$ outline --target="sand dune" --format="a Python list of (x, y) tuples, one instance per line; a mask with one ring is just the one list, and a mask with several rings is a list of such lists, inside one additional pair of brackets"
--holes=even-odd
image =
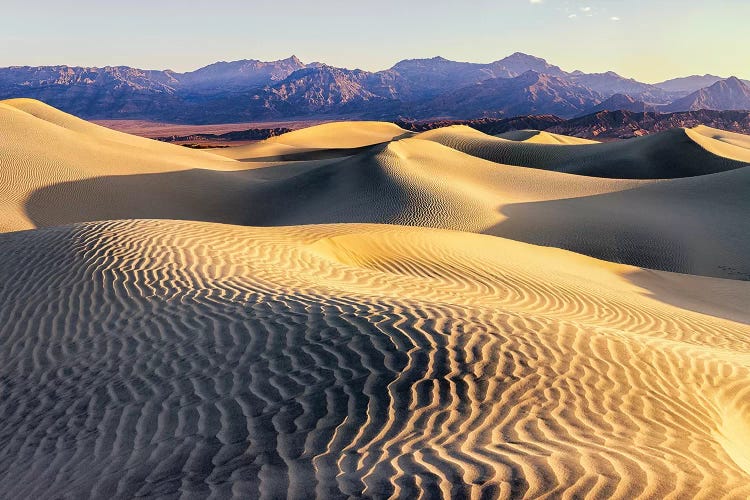
[(750, 150), (742, 148), (688, 129), (674, 129), (642, 137), (611, 143), (565, 145), (546, 143), (534, 144), (527, 142), (510, 141), (490, 136), (464, 126), (453, 126), (422, 133), (418, 138), (437, 142), (470, 155), (500, 163), (596, 177), (640, 179), (657, 179), (695, 176), (721, 172), (744, 167), (750, 162)]
[[(0, 102), (0, 230), (4, 231), (31, 228), (36, 226), (53, 224), (61, 220), (79, 220), (80, 215), (64, 198), (57, 200), (51, 210), (57, 213), (48, 221), (30, 219), (24, 207), (25, 202), (35, 191), (67, 182), (90, 181), (90, 191), (73, 193), (71, 197), (89, 206), (92, 211), (100, 210), (98, 218), (106, 220), (108, 211), (114, 213), (117, 208), (112, 206), (111, 197), (119, 195), (106, 191), (105, 175), (124, 179), (128, 176), (185, 172), (194, 169), (207, 169), (224, 172), (243, 168), (235, 162), (207, 152), (196, 151), (117, 132), (85, 122), (33, 100), (18, 99)], [(196, 184), (189, 187), (149, 185), (134, 186), (129, 193), (118, 193), (122, 198), (132, 197), (131, 206), (147, 209), (149, 204), (158, 210), (157, 199), (170, 206), (184, 205), (186, 212), (201, 212), (201, 190), (213, 186)], [(231, 190), (231, 184), (227, 182), (222, 188)]]
[(719, 130), (704, 126), (698, 126), (691, 129), (686, 129), (686, 133), (697, 143), (707, 150), (719, 155), (750, 164), (750, 136), (726, 131)]
[(152, 497), (321, 498), (685, 498), (750, 497), (750, 315), (749, 138), (704, 127), (673, 131), (614, 144), (582, 144), (562, 136), (524, 131), (498, 139), (460, 126), (413, 135), (393, 125), (370, 122), (325, 124), (245, 147), (205, 152), (141, 139), (86, 123), (33, 100), (0, 101), (0, 491), (10, 498)]
[[(536, 156), (537, 148), (554, 151), (602, 147), (606, 145), (556, 147), (519, 143), (493, 138), (467, 128), (453, 127), (352, 151), (341, 157), (306, 161), (249, 163), (129, 136), (86, 123), (42, 105), (21, 101), (26, 110), (4, 105), (8, 119), (2, 129), (3, 195), (2, 228), (13, 230), (97, 220), (136, 218), (168, 218), (263, 226), (353, 222), (438, 227), (503, 236), (522, 241), (563, 248), (604, 259), (644, 267), (709, 276), (749, 279), (750, 240), (747, 219), (750, 169), (742, 167), (716, 174), (698, 176), (657, 181), (597, 178), (493, 163), (458, 151), (475, 142), (513, 144), (528, 149), (523, 161), (536, 166), (546, 160)], [(331, 124), (295, 132), (287, 142), (301, 148), (306, 139), (311, 148), (325, 152), (324, 146), (358, 146), (398, 133), (401, 128), (357, 122), (353, 139), (331, 137)], [(690, 172), (712, 164), (738, 164), (701, 148), (702, 155), (683, 167)], [(662, 153), (652, 155), (653, 169), (672, 169), (657, 163)], [(666, 144), (667, 150), (679, 149), (685, 143)], [(674, 137), (686, 138), (685, 132), (678, 130)], [(671, 136), (660, 135), (659, 145)]]
[[(685, 275), (670, 297), (652, 297), (628, 278), (641, 270), (487, 236), (400, 227), (344, 225), (279, 228), (248, 228), (175, 221), (120, 221), (0, 235), (1, 320), (4, 397), (0, 405), (0, 486), (11, 497), (153, 496), (282, 497), (453, 497), (562, 496), (600, 498), (719, 496), (743, 497), (750, 494), (743, 441), (748, 423), (746, 394), (750, 393), (750, 327), (668, 305), (664, 300), (681, 301), (682, 288), (701, 289)], [(750, 283), (703, 278), (715, 287), (747, 292)], [(671, 279), (667, 273), (645, 279)]]
[(217, 154), (244, 161), (259, 160), (271, 161), (280, 160), (301, 160), (318, 159), (314, 153), (329, 152), (338, 152), (338, 156), (345, 156), (347, 152), (354, 152), (372, 145), (385, 143), (398, 138), (412, 136), (412, 133), (393, 124), (381, 122), (334, 122), (298, 130), (251, 145), (215, 150)]
[(516, 131), (512, 131), (496, 135), (496, 137), (508, 140), (530, 143), (544, 144), (567, 145), (596, 144), (599, 142), (597, 141), (551, 133), (545, 131), (531, 130), (520, 130)]

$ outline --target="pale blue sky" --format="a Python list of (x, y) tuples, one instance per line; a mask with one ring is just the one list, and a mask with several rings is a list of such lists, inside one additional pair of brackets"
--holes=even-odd
[(579, 69), (589, 72), (611, 70), (648, 82), (695, 73), (710, 73), (750, 78), (750, 0), (462, 0), (382, 0), (375, 2), (327, 0), (242, 1), (134, 0), (113, 3), (108, 0), (2, 0), (0, 23), (0, 66), (60, 64), (81, 65), (127, 65), (152, 69), (191, 70), (219, 60), (255, 59), (272, 60), (295, 54), (305, 62), (322, 61), (332, 65), (373, 70), (388, 68), (401, 59), (440, 55), (457, 61), (491, 62), (519, 50), (543, 57), (567, 70)]

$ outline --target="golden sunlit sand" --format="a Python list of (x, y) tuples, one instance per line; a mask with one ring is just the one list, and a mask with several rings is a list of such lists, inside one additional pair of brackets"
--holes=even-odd
[(217, 154), (239, 160), (282, 159), (286, 156), (292, 159), (309, 159), (316, 151), (345, 151), (389, 142), (396, 139), (410, 136), (414, 134), (393, 124), (380, 122), (334, 122), (291, 132), (252, 145), (216, 150)]
[(518, 130), (499, 134), (495, 137), (521, 142), (542, 144), (565, 145), (596, 144), (598, 141), (556, 134), (544, 131), (530, 130)]
[(0, 101), (0, 357), (3, 397), (0, 401), (0, 487), (6, 497), (114, 497), (159, 496), (265, 498), (412, 497), (647, 498), (750, 497), (750, 233), (748, 225), (750, 138), (709, 128), (679, 129), (618, 143), (599, 144), (528, 132), (496, 138), (459, 126), (414, 135), (389, 123), (361, 122), (321, 125), (241, 148), (197, 151), (126, 135), (81, 121), (33, 100)]

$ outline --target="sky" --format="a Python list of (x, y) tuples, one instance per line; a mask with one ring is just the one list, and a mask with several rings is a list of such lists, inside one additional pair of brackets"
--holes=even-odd
[(518, 51), (542, 57), (568, 71), (602, 72), (612, 70), (625, 76), (652, 83), (674, 77), (704, 73), (750, 78), (750, 29), (750, 0), (381, 0), (374, 2), (327, 0), (224, 0), (220, 2), (185, 0), (129, 0), (120, 3), (107, 0), (0, 0), (0, 66), (62, 64), (88, 66), (125, 65), (148, 69), (193, 70), (213, 62), (246, 59), (274, 60), (296, 55), (305, 62), (321, 61), (334, 66), (372, 70), (387, 69), (401, 59), (441, 56), (458, 61), (491, 62)]

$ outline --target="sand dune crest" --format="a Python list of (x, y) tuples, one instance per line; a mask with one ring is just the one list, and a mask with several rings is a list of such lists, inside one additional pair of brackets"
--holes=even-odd
[(597, 144), (597, 141), (551, 133), (550, 132), (534, 130), (520, 130), (516, 131), (512, 131), (496, 135), (496, 137), (509, 140), (531, 143), (546, 144), (569, 145), (592, 144)]
[(386, 143), (399, 138), (408, 137), (414, 134), (391, 123), (377, 122), (336, 122), (311, 127), (295, 131), (254, 144), (231, 148), (215, 150), (216, 154), (239, 160), (298, 160), (315, 159), (314, 153), (325, 151), (339, 151), (341, 156), (352, 150), (357, 150), (378, 144)]

